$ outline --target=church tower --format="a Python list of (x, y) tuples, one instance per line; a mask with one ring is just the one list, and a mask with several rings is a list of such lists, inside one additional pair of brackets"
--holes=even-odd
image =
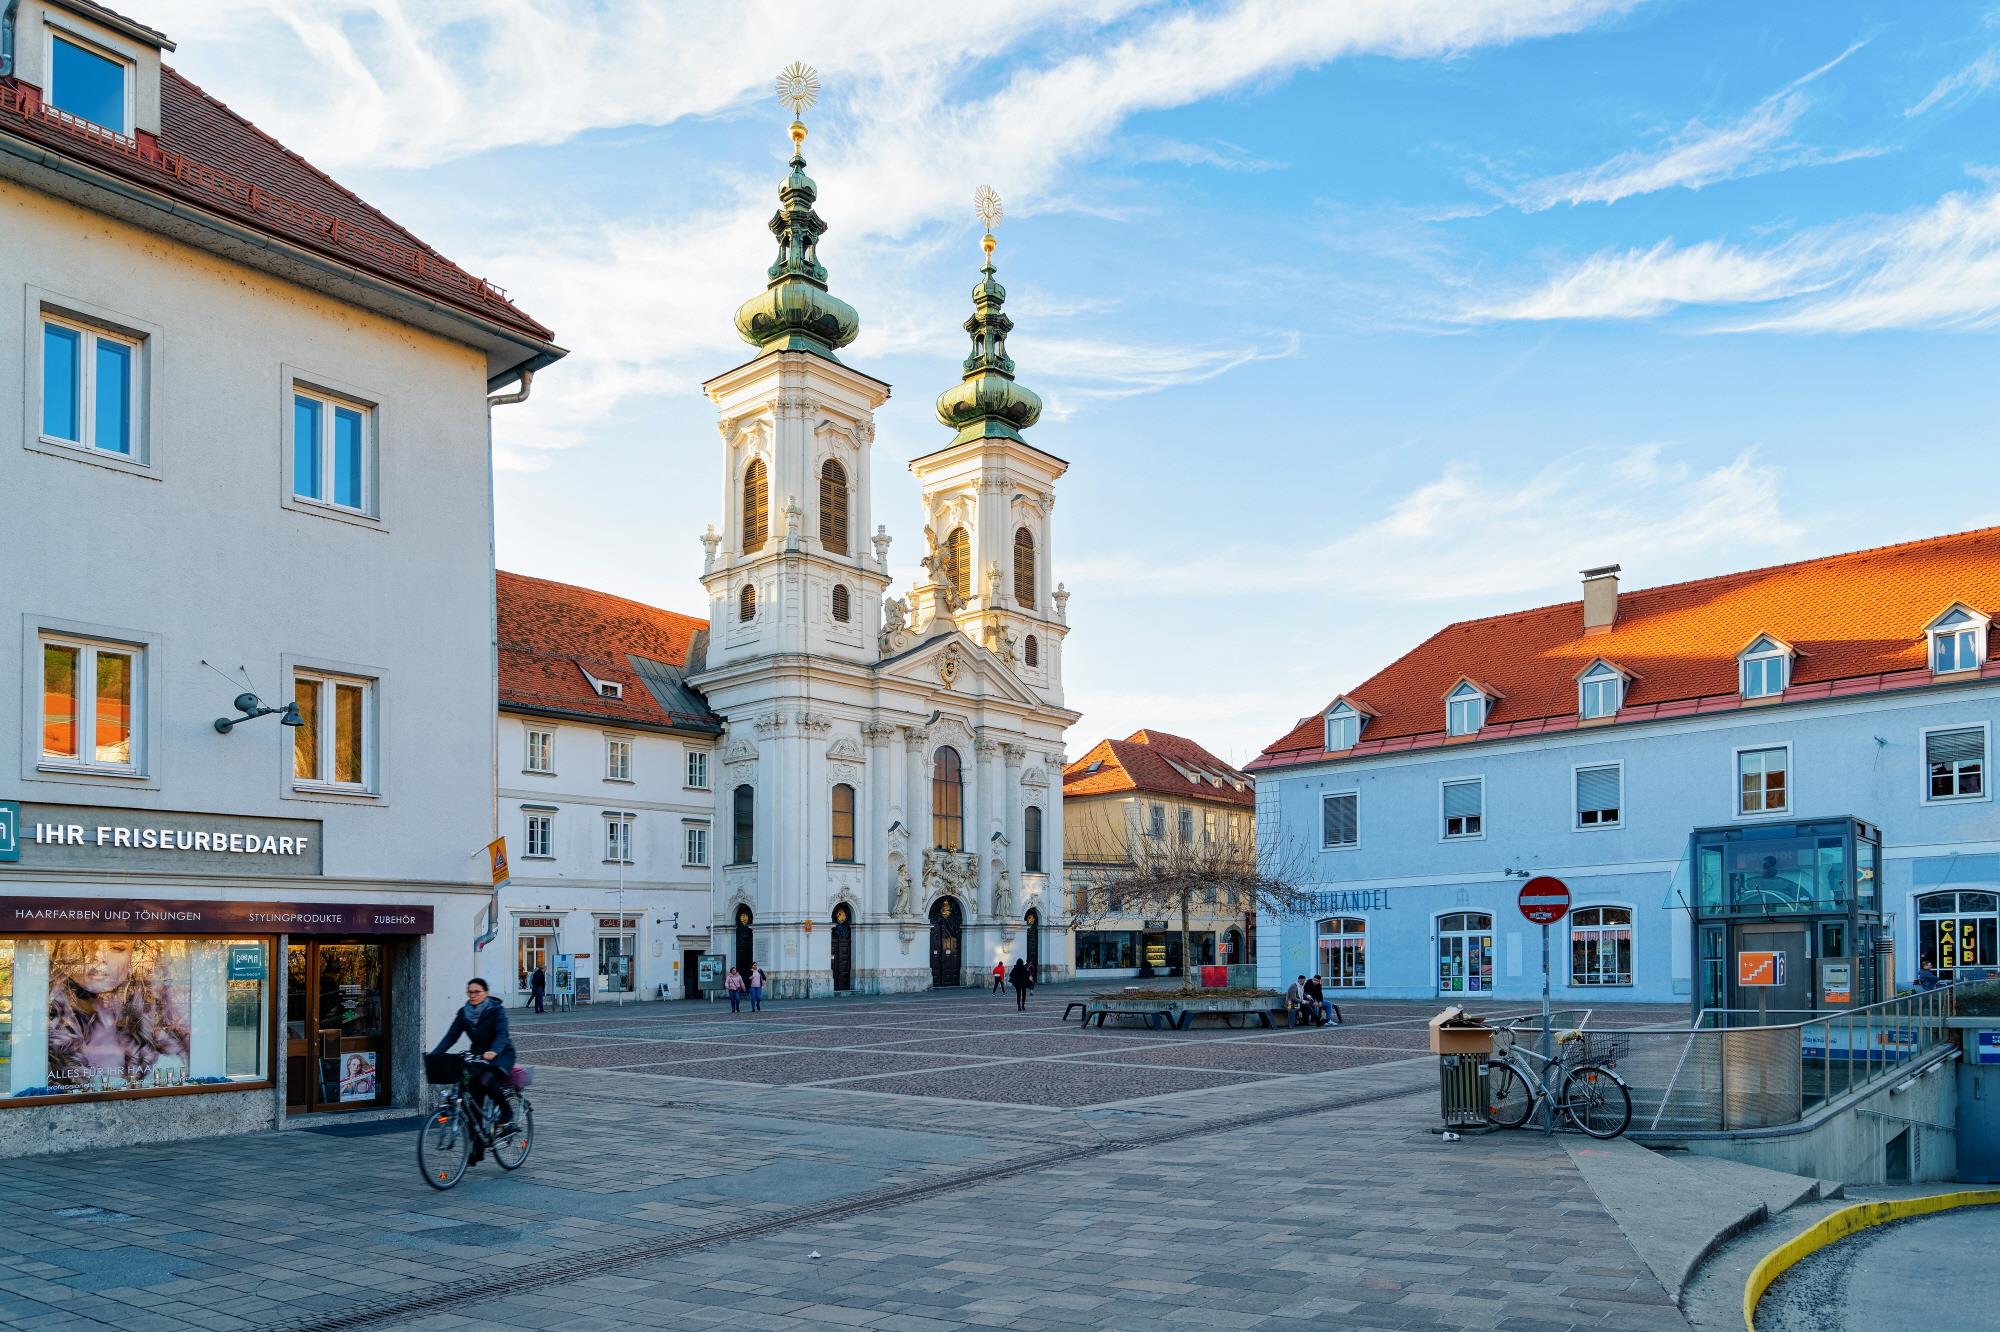
[(935, 618), (946, 617), (974, 641), (1002, 659), (1047, 705), (1060, 706), (1063, 698), (1061, 665), (1068, 592), (1053, 576), (1052, 521), (1055, 482), (1067, 471), (1068, 463), (1029, 444), (1021, 432), (1040, 418), (1040, 397), (1016, 381), (1005, 340), (1014, 327), (993, 260), (1001, 202), (989, 188), (981, 187), (974, 200), (984, 224), (982, 278), (972, 291), (973, 313), (962, 325), (973, 341), (960, 383), (938, 396), (937, 417), (956, 432), (945, 447), (915, 459), (909, 467), (923, 487), (929, 577), (912, 592), (912, 617), (922, 633)]

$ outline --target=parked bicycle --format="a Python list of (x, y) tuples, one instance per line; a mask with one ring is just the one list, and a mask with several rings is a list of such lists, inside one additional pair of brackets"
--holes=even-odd
[(1551, 1101), (1553, 1114), (1568, 1120), (1578, 1130), (1597, 1139), (1614, 1139), (1626, 1131), (1633, 1115), (1629, 1087), (1612, 1067), (1612, 1058), (1587, 1059), (1584, 1033), (1572, 1029), (1556, 1036), (1556, 1054), (1549, 1059), (1519, 1043), (1515, 1029), (1502, 1027), (1496, 1034), (1496, 1050), (1488, 1065), (1486, 1081), (1486, 1110), (1489, 1121), (1498, 1128), (1518, 1128), (1526, 1124), (1545, 1100)]
[[(514, 1171), (526, 1162), (533, 1145), (533, 1108), (522, 1090), (528, 1083), (527, 1069), (516, 1066), (516, 1076), (502, 1093), (504, 1104), (478, 1101), (470, 1094), (470, 1074), (476, 1055), (425, 1054), (426, 1083), (443, 1089), (421, 1127), (417, 1153), (424, 1179), (433, 1189), (448, 1190), (459, 1182), (477, 1150), (490, 1153), (503, 1170)], [(504, 1124), (509, 1130), (502, 1135), (495, 1131)]]

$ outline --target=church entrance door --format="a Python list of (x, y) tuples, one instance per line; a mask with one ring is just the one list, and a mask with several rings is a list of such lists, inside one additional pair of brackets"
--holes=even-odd
[(1040, 914), (1038, 908), (1029, 908), (1024, 916), (1025, 942), (1025, 959), (1031, 977), (1038, 981), (1041, 977), (1040, 948)]
[(754, 916), (748, 905), (738, 905), (735, 915), (735, 968), (747, 983), (754, 959)]
[(852, 938), (851, 909), (845, 902), (835, 905), (832, 916), (833, 922), (830, 939), (832, 983), (835, 993), (852, 990)]
[(963, 985), (962, 932), (962, 911), (956, 898), (943, 896), (934, 904), (930, 912), (930, 951), (933, 988), (957, 987)]

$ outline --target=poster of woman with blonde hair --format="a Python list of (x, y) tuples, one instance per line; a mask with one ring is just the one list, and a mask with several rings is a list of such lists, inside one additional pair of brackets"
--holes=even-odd
[(52, 945), (50, 965), (48, 1055), (50, 1084), (57, 1086), (112, 1089), (151, 1085), (157, 1072), (179, 1080), (187, 1075), (189, 964), (186, 942), (120, 938), (60, 939)]

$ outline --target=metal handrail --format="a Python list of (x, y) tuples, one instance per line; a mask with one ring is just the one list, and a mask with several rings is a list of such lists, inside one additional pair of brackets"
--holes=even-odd
[[(1693, 1034), (1787, 1029), (1823, 1026), (1827, 1023), (1896, 1005), (1946, 996), (1956, 988), (1956, 983), (1945, 983), (1927, 991), (1914, 991), (1872, 1004), (1838, 1012), (1818, 1012), (1816, 1016), (1794, 1023), (1766, 1023), (1745, 1027), (1696, 1026), (1684, 1027), (1595, 1028), (1592, 1034), (1620, 1034), (1643, 1033), (1651, 1035)], [(1703, 1009), (1704, 1014), (1753, 1013), (1755, 1009)], [(1949, 1015), (1949, 1005), (1940, 1005), (1940, 1015)], [(1806, 1012), (1815, 1010), (1778, 1010), (1782, 1012)]]

